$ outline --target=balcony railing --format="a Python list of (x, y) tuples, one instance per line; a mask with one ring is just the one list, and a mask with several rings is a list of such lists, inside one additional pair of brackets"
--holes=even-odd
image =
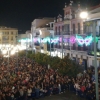
[(61, 32), (55, 32), (54, 35), (61, 35)]
[[(83, 36), (84, 32), (82, 30), (81, 31), (77, 32), (79, 31), (66, 31), (58, 32), (54, 32), (54, 35), (61, 35), (61, 34), (65, 35), (69, 35), (82, 34)], [(86, 34), (86, 33), (85, 32), (85, 34)]]
[(70, 35), (71, 32), (67, 31), (63, 31), (63, 33), (62, 31), (63, 35)]
[[(93, 35), (93, 32), (86, 32), (86, 35)], [(99, 37), (100, 37), (100, 33), (98, 32), (96, 32), (96, 36)]]
[[(81, 51), (85, 52), (89, 50), (88, 49), (84, 47), (79, 47), (71, 46), (71, 49), (70, 46), (64, 46), (63, 44), (63, 49), (70, 50)], [(60, 45), (55, 45), (54, 48), (61, 49), (62, 49), (62, 46)]]
[(53, 27), (48, 27), (47, 30), (53, 30)]
[(38, 43), (34, 43), (35, 46), (40, 46), (40, 44)]
[[(94, 56), (94, 51), (88, 51), (87, 54), (91, 56)], [(96, 51), (97, 56), (100, 57), (100, 51), (98, 51), (97, 53)]]
[[(70, 47), (68, 46), (64, 46), (63, 44), (63, 49), (70, 50)], [(62, 46), (61, 46), (57, 45), (59, 46), (54, 46), (55, 48), (62, 49)]]
[(54, 35), (63, 35), (61, 34), (66, 35), (70, 35), (70, 32), (64, 31), (60, 32), (55, 32)]
[(81, 30), (77, 31), (72, 31), (71, 33), (72, 35), (77, 34), (83, 34), (85, 33)]

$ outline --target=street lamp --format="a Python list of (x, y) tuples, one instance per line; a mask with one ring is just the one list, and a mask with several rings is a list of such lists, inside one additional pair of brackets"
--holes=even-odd
[(4, 56), (7, 52), (7, 50), (3, 50), (2, 53)]
[[(96, 100), (99, 100), (99, 96), (98, 85), (98, 76), (97, 63), (97, 58), (96, 51), (97, 53), (96, 42), (96, 20), (93, 20), (93, 29), (94, 43), (94, 60), (95, 74), (95, 80), (96, 94)], [(83, 19), (86, 19), (88, 17), (88, 13), (85, 11), (80, 13), (80, 17)]]
[[(13, 49), (14, 46), (9, 44), (9, 45), (3, 45), (1, 46), (1, 51), (2, 51), (2, 53), (4, 55), (4, 57), (8, 57), (8, 68), (9, 68), (9, 57), (10, 57), (10, 55), (13, 55), (15, 53)], [(7, 55), (6, 54), (7, 54)], [(6, 55), (6, 56), (5, 56)]]
[(63, 32), (61, 35), (62, 45), (61, 43), (62, 47), (61, 45), (62, 51), (62, 60), (63, 58)]
[(19, 71), (18, 63), (18, 52), (22, 49), (18, 49), (20, 48), (19, 45), (16, 45), (15, 49), (14, 47), (14, 52), (16, 52), (17, 54), (17, 68)]
[(86, 11), (80, 13), (80, 18), (85, 19), (88, 17), (88, 12)]
[(41, 51), (41, 38), (42, 32), (43, 31), (39, 30), (40, 36), (39, 34), (40, 38), (40, 53)]

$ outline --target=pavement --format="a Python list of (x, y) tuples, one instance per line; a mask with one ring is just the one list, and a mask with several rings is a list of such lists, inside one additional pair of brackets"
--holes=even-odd
[(45, 98), (41, 98), (38, 100), (87, 100), (79, 97), (80, 96), (75, 95), (75, 93), (68, 91), (64, 92), (66, 93), (54, 95), (43, 97)]

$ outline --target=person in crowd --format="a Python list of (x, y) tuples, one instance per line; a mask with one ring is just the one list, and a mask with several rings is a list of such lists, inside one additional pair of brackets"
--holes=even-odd
[[(83, 97), (82, 95), (88, 99), (89, 100), (95, 100), (96, 96), (95, 91), (95, 85), (94, 68), (93, 66), (87, 69), (86, 73), (81, 73), (81, 72), (77, 75), (73, 77), (68, 77), (70, 76), (64, 75), (64, 76), (58, 73), (58, 71), (51, 68), (51, 66), (48, 70), (47, 66), (41, 65), (40, 65), (36, 62), (28, 58), (23, 57), (19, 57), (18, 60), (18, 66), (15, 65), (17, 65), (16, 63), (17, 59), (16, 57), (14, 58), (10, 58), (9, 61), (9, 69), (8, 67), (8, 63), (6, 62), (6, 58), (2, 59), (0, 59), (0, 100), (29, 100), (32, 98), (37, 98), (46, 96), (50, 96), (52, 94), (59, 94), (65, 91), (65, 90), (69, 90), (73, 92), (75, 91), (76, 95)], [(100, 83), (100, 68), (98, 68), (98, 82)], [(99, 96), (100, 94), (100, 85), (99, 86)]]

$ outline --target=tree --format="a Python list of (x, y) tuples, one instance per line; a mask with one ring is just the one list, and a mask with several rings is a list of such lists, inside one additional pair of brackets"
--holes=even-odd
[(37, 53), (35, 54), (29, 53), (28, 56), (29, 58), (33, 59), (38, 63), (42, 65), (48, 65), (49, 64), (51, 68), (56, 69), (54, 70), (58, 69), (58, 72), (63, 75), (74, 76), (75, 76), (81, 71), (81, 67), (74, 61), (73, 62), (70, 58), (69, 60), (69, 56), (67, 56), (62, 59), (58, 57), (52, 57), (46, 54), (41, 53)]

